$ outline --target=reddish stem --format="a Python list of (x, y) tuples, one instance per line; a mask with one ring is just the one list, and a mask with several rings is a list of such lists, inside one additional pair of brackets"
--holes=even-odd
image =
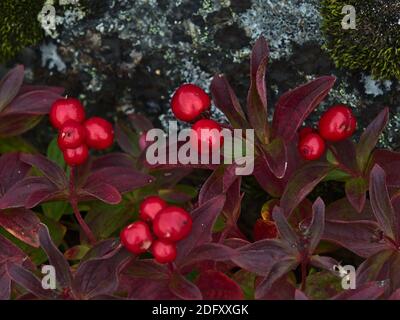
[(75, 174), (76, 172), (75, 167), (71, 166), (70, 169), (69, 194), (70, 192), (69, 199), (70, 203), (72, 207), (74, 214), (80, 226), (91, 244), (93, 245), (97, 242), (95, 237), (89, 226), (87, 224), (82, 217), (78, 207), (78, 198), (76, 193), (75, 182)]

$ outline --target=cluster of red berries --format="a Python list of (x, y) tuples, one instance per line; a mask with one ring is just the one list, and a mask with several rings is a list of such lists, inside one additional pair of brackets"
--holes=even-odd
[(89, 148), (100, 150), (107, 149), (112, 145), (114, 138), (114, 133), (112, 124), (100, 117), (93, 117), (86, 120), (85, 112), (84, 108), (79, 100), (74, 98), (66, 98), (55, 101), (52, 106), (50, 112), (50, 121), (54, 128), (58, 129), (58, 146), (62, 151), (66, 163), (71, 166), (75, 166), (83, 164), (87, 159), (89, 155)]
[(189, 213), (185, 210), (179, 207), (173, 206), (168, 206), (164, 200), (157, 196), (149, 196), (140, 204), (139, 215), (141, 220), (133, 223), (125, 227), (121, 232), (120, 236), (121, 242), (127, 250), (138, 255), (150, 250), (156, 261), (163, 264), (172, 262), (176, 259), (177, 253), (176, 243), (188, 236), (192, 228), (192, 219)]
[(306, 160), (317, 160), (324, 154), (326, 147), (325, 141), (334, 142), (339, 142), (352, 136), (356, 129), (357, 124), (356, 119), (348, 106), (344, 105), (335, 105), (328, 109), (321, 117), (319, 121), (319, 128), (318, 132), (309, 127), (306, 127), (300, 130), (299, 135), (299, 140), (298, 149), (301, 156)]
[[(171, 101), (171, 109), (177, 119), (187, 122), (195, 122), (192, 126), (193, 133), (196, 134), (197, 148), (202, 152), (210, 152), (217, 146), (221, 147), (223, 143), (223, 139), (219, 133), (220, 133), (222, 129), (219, 123), (210, 119), (200, 119), (201, 115), (209, 111), (211, 104), (211, 100), (205, 91), (196, 85), (190, 84), (184, 84), (179, 87), (174, 94)], [(200, 134), (205, 131), (208, 133), (204, 135)], [(207, 149), (201, 148), (203, 144)]]

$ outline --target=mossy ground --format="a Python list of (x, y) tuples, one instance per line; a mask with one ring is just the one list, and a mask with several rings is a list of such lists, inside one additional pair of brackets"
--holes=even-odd
[[(351, 70), (360, 70), (368, 72), (376, 79), (391, 79), (395, 78), (400, 79), (400, 0), (321, 0), (321, 12), (323, 19), (322, 27), (323, 33), (326, 39), (326, 48), (337, 66)], [(341, 11), (344, 5), (353, 5), (356, 10), (356, 19), (357, 29), (344, 30), (340, 24), (344, 16)]]

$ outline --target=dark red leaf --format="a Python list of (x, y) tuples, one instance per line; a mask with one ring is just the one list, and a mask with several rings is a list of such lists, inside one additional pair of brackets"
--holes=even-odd
[(135, 278), (140, 278), (156, 280), (169, 280), (169, 272), (166, 266), (155, 262), (154, 259), (144, 259), (140, 260), (136, 260), (128, 266), (127, 266), (123, 272), (126, 275)]
[(385, 289), (384, 285), (383, 287), (379, 282), (370, 282), (358, 287), (358, 288), (351, 290), (346, 290), (332, 298), (334, 300), (375, 300), (379, 298), (384, 293)]
[(373, 212), (383, 232), (389, 237), (395, 240), (398, 244), (400, 241), (400, 213), (395, 213), (390, 198), (386, 183), (386, 175), (383, 169), (379, 165), (375, 165), (371, 173), (370, 180), (370, 200)]
[(355, 221), (362, 220), (375, 220), (370, 203), (367, 200), (362, 213), (357, 212), (354, 208), (349, 202), (347, 198), (342, 198), (332, 203), (327, 207), (326, 211), (326, 215), (327, 219), (332, 220), (352, 221), (357, 220)]
[(229, 247), (222, 244), (214, 243), (208, 243), (197, 247), (188, 255), (180, 266), (181, 268), (185, 266), (199, 262), (208, 260), (215, 261), (227, 261), (233, 259), (237, 255), (237, 251)]
[(387, 183), (388, 187), (393, 187), (400, 188), (400, 170), (397, 169), (400, 167), (400, 153), (387, 150), (376, 150), (373, 155), (373, 163), (375, 163), (382, 167), (386, 173), (387, 177)]
[(56, 94), (61, 95), (64, 93), (65, 89), (62, 87), (47, 86), (35, 85), (29, 85), (23, 84), (21, 87), (20, 92), (19, 90), (18, 95), (21, 95), (28, 92), (33, 91), (50, 91)]
[(144, 116), (136, 113), (134, 114), (130, 114), (128, 117), (134, 129), (140, 133), (143, 132), (147, 131), (153, 128), (153, 126), (150, 120)]
[(22, 114), (15, 115), (11, 114), (4, 115), (0, 114), (0, 137), (10, 137), (20, 135), (24, 133), (34, 127), (39, 123), (43, 116), (30, 116)]
[(244, 296), (242, 291), (239, 285), (230, 278), (223, 273), (218, 271), (208, 270), (209, 271), (202, 272), (196, 281), (196, 283), (202, 294), (204, 300), (243, 300)]
[(327, 95), (335, 83), (336, 78), (332, 76), (325, 76), (316, 79), (308, 83), (290, 91), (283, 95), (278, 101), (275, 107), (275, 111), (273, 121), (273, 131), (275, 135), (284, 138), (285, 142), (291, 140), (295, 135), (297, 131), (307, 117), (319, 104)]
[(106, 155), (105, 155), (94, 160), (91, 166), (91, 171), (94, 172), (98, 170), (103, 169), (107, 167), (120, 167), (133, 168), (134, 166), (133, 159), (128, 154), (122, 153), (111, 153)]
[(310, 259), (310, 264), (315, 267), (318, 268), (327, 270), (332, 272), (335, 269), (333, 268), (339, 264), (335, 259), (325, 256), (313, 255)]
[(379, 114), (369, 125), (365, 130), (361, 136), (359, 142), (357, 146), (357, 162), (360, 170), (364, 170), (368, 163), (370, 156), (376, 145), (382, 132), (386, 126), (388, 122), (389, 118), (389, 108), (384, 108)]
[(0, 112), (9, 105), (9, 104), (15, 97), (20, 89), (24, 79), (24, 68), (22, 65), (18, 65), (11, 70), (1, 79), (0, 84)]
[(366, 192), (368, 188), (368, 187), (367, 183), (364, 178), (360, 177), (356, 178), (352, 178), (346, 181), (345, 186), (345, 190), (347, 198), (353, 207), (360, 213), (363, 211), (365, 205), (366, 199)]
[(83, 200), (87, 200), (93, 198), (95, 198), (109, 204), (116, 204), (120, 203), (122, 199), (121, 195), (117, 189), (117, 188), (113, 186), (106, 183), (98, 182), (99, 183), (86, 185), (84, 189), (80, 189), (78, 193), (79, 197)]
[(325, 221), (325, 205), (321, 198), (318, 198), (313, 205), (313, 217), (309, 227), (306, 232), (309, 237), (308, 249), (310, 256), (314, 252), (320, 241), (324, 231)]
[(172, 293), (176, 295), (180, 298), (184, 300), (200, 300), (202, 299), (202, 295), (198, 287), (194, 284), (190, 282), (180, 274), (175, 272), (171, 277), (169, 284), (169, 287)]
[(29, 170), (30, 166), (20, 160), (20, 153), (9, 153), (11, 154), (6, 154), (0, 157), (0, 196), (4, 194), (8, 190), (17, 182), (21, 180), (25, 177)]
[(297, 245), (300, 241), (299, 237), (295, 231), (293, 229), (286, 219), (283, 211), (280, 207), (276, 206), (275, 206), (272, 214), (273, 220), (276, 224), (279, 233), (281, 238), (282, 239), (287, 242), (290, 246), (297, 246)]
[(284, 177), (288, 165), (286, 145), (282, 138), (277, 137), (267, 145), (263, 147), (263, 153), (267, 164), (273, 174), (279, 179)]

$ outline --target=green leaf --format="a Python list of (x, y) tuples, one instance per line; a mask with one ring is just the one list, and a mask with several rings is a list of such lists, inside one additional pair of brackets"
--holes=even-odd
[(325, 300), (339, 293), (343, 290), (341, 286), (341, 278), (335, 275), (330, 272), (324, 270), (324, 271), (309, 274), (306, 280), (306, 288), (305, 292), (307, 296), (313, 299), (320, 300)]
[(90, 247), (83, 245), (78, 245), (68, 249), (64, 254), (65, 258), (68, 260), (81, 260), (86, 254), (90, 249)]
[(33, 146), (21, 137), (19, 136), (15, 136), (17, 137), (10, 137), (0, 138), (0, 154), (1, 154), (13, 152), (36, 153), (37, 153), (37, 151), (34, 146)]
[(353, 178), (347, 181), (345, 185), (345, 190), (347, 198), (353, 207), (360, 213), (361, 213), (364, 207), (366, 200), (366, 193), (368, 186), (367, 181), (365, 181), (365, 179), (361, 177), (356, 177), (358, 178)]
[(244, 294), (246, 300), (254, 300), (255, 288), (255, 284), (256, 274), (247, 271), (243, 269), (234, 274), (232, 278), (241, 288)]
[(267, 145), (263, 147), (265, 158), (268, 165), (271, 170), (277, 178), (281, 178), (285, 175), (287, 167), (288, 160), (287, 159), (287, 152), (286, 145), (281, 137), (276, 138)]
[(221, 232), (225, 229), (226, 225), (226, 222), (224, 217), (221, 213), (221, 215), (219, 215), (213, 227), (213, 233), (216, 233)]
[(54, 201), (56, 202), (51, 202), (45, 203), (41, 205), (44, 213), (47, 217), (52, 219), (56, 221), (59, 221), (62, 216), (66, 213), (68, 207), (68, 203), (65, 201)]
[(57, 143), (57, 137), (55, 137), (50, 143), (47, 150), (47, 157), (51, 160), (53, 161), (61, 167), (61, 168), (66, 169), (66, 165), (64, 160), (63, 155)]

